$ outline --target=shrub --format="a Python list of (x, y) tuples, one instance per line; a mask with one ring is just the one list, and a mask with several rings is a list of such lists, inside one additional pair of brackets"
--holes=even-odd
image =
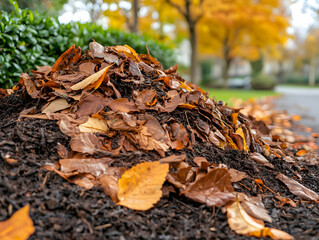
[(205, 85), (209, 85), (209, 84), (212, 80), (212, 73), (213, 61), (211, 59), (208, 59), (201, 61), (200, 67), (201, 65), (201, 84)]
[(251, 71), (252, 69), (252, 75), (253, 77), (258, 75), (262, 72), (264, 64), (264, 60), (261, 56), (259, 59), (254, 61), (250, 61)]
[(271, 90), (275, 88), (276, 82), (274, 78), (268, 75), (261, 73), (252, 78), (251, 85), (252, 89), (261, 90)]
[(13, 85), (18, 80), (21, 73), (36, 69), (36, 66), (48, 65), (52, 65), (61, 54), (73, 44), (80, 46), (84, 50), (86, 50), (90, 41), (94, 39), (104, 45), (116, 45), (127, 44), (134, 48), (139, 53), (147, 53), (146, 45), (150, 51), (150, 54), (159, 60), (165, 68), (175, 64), (175, 59), (174, 52), (169, 48), (150, 39), (123, 32), (118, 30), (105, 30), (100, 26), (93, 24), (85, 24), (77, 23), (61, 24), (56, 18), (50, 17), (45, 17), (29, 10), (21, 10), (16, 8), (15, 12), (9, 13), (1, 11), (0, 18), (0, 87), (8, 87)]

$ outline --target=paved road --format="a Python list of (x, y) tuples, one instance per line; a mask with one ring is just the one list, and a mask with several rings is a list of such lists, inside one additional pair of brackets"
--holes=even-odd
[(310, 89), (306, 88), (288, 87), (276, 87), (276, 91), (284, 95), (280, 98), (275, 100), (276, 108), (282, 110), (287, 110), (290, 115), (298, 114), (302, 117), (300, 124), (311, 127), (313, 128), (313, 132), (319, 132), (319, 88)]

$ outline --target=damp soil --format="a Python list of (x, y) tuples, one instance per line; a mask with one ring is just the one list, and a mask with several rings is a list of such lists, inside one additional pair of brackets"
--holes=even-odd
[[(147, 211), (136, 211), (118, 206), (99, 188), (86, 190), (68, 182), (53, 172), (48, 172), (40, 167), (46, 164), (60, 160), (57, 151), (57, 143), (68, 146), (69, 138), (62, 134), (54, 121), (34, 119), (19, 119), (18, 113), (25, 108), (34, 104), (31, 100), (23, 97), (19, 92), (0, 99), (0, 221), (7, 220), (16, 210), (30, 203), (30, 215), (34, 223), (36, 231), (29, 239), (171, 239), (256, 239), (256, 238), (238, 235), (229, 228), (226, 217), (221, 208), (209, 208), (204, 205), (192, 201), (176, 193), (171, 193), (165, 196), (151, 209)], [(195, 156), (204, 156), (211, 163), (223, 163), (230, 167), (247, 173), (250, 177), (232, 185), (236, 191), (245, 193), (252, 196), (261, 195), (266, 208), (274, 221), (266, 225), (282, 230), (292, 235), (297, 239), (319, 239), (319, 209), (318, 204), (304, 201), (290, 193), (285, 185), (275, 178), (276, 174), (280, 172), (290, 177), (299, 176), (298, 182), (319, 193), (319, 166), (297, 165), (291, 165), (279, 159), (272, 159), (271, 163), (275, 166), (275, 170), (258, 165), (241, 152), (236, 150), (221, 150), (208, 143), (203, 143), (194, 147), (193, 151), (187, 150), (187, 161), (192, 164), (191, 160)], [(127, 166), (136, 164), (139, 159), (152, 159), (156, 153), (137, 152), (128, 159), (125, 155), (117, 161), (119, 165)], [(297, 208), (289, 205), (279, 206), (280, 201), (275, 198), (273, 193), (265, 188), (260, 187), (254, 182), (256, 178), (261, 179), (271, 190), (297, 202)], [(17, 160), (17, 162), (4, 161), (5, 157)]]

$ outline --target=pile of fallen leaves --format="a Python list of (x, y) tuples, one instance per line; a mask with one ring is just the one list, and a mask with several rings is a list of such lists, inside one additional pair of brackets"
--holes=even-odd
[[(282, 159), (293, 164), (296, 161), (304, 161), (311, 165), (315, 165), (319, 163), (318, 155), (314, 154), (315, 151), (319, 149), (319, 147), (316, 143), (319, 133), (313, 133), (312, 128), (311, 128), (298, 124), (302, 117), (298, 115), (288, 115), (287, 111), (276, 110), (273, 101), (275, 97), (265, 97), (261, 99), (251, 99), (244, 101), (240, 99), (233, 99), (233, 106), (236, 108), (242, 108), (241, 113), (242, 113), (251, 118), (253, 117), (256, 123), (260, 122), (267, 124), (267, 134), (270, 134), (281, 142), (286, 144), (291, 149), (297, 150), (296, 157), (286, 156)], [(303, 133), (302, 135), (295, 132)]]
[[(43, 166), (46, 169), (55, 172), (68, 181), (88, 189), (100, 186), (112, 199), (116, 204), (137, 210), (148, 210), (165, 194), (177, 191), (181, 195), (211, 207), (224, 207), (230, 227), (237, 233), (259, 237), (269, 236), (275, 239), (293, 239), (290, 235), (279, 230), (265, 227), (264, 221), (272, 222), (265, 208), (260, 197), (252, 197), (235, 191), (232, 184), (246, 177), (245, 173), (229, 168), (224, 164), (210, 164), (205, 157), (198, 156), (188, 160), (188, 153), (196, 150), (198, 145), (208, 143), (222, 150), (234, 149), (245, 153), (258, 164), (271, 170), (275, 167), (267, 159), (279, 158), (284, 161), (295, 157), (293, 146), (287, 144), (282, 137), (272, 134), (264, 122), (242, 113), (240, 108), (235, 109), (210, 99), (207, 93), (197, 86), (187, 82), (176, 73), (177, 66), (164, 70), (159, 62), (149, 54), (137, 54), (129, 45), (105, 47), (95, 42), (91, 42), (88, 50), (81, 56), (81, 49), (73, 46), (60, 56), (53, 67), (41, 66), (30, 75), (23, 73), (18, 85), (13, 88), (13, 92), (20, 92), (37, 101), (32, 107), (21, 111), (20, 118), (34, 118), (56, 120), (62, 133), (70, 137), (69, 146), (64, 146), (58, 143), (58, 152), (61, 158), (56, 164)], [(319, 195), (280, 172), (276, 177), (285, 184), (292, 193), (310, 201), (319, 201)], [(149, 154), (153, 161), (143, 159), (141, 152)], [(0, 94), (4, 96), (11, 93), (2, 90)]]

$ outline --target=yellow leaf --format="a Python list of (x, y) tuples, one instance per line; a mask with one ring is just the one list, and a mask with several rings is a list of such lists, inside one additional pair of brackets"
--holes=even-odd
[(122, 176), (118, 183), (118, 197), (119, 201), (117, 204), (136, 210), (146, 210), (150, 209), (153, 205), (159, 201), (162, 195), (161, 189), (169, 170), (169, 165), (165, 163), (164, 165), (157, 161), (155, 162), (151, 162), (141, 163), (133, 167), (125, 172)]
[(248, 215), (247, 213), (240, 204), (238, 197), (234, 202), (226, 206), (228, 222), (229, 225), (232, 230), (239, 234), (258, 237), (265, 237), (269, 236), (273, 239), (285, 239), (289, 240), (294, 239), (291, 235), (280, 230), (271, 228), (266, 228), (263, 221), (254, 218)]
[(108, 71), (108, 69), (113, 65), (110, 65), (95, 73), (78, 83), (72, 86), (71, 89), (74, 90), (79, 90), (84, 88), (94, 83), (100, 79), (102, 77), (106, 75), (104, 73)]
[(123, 45), (127, 48), (128, 48), (135, 57), (138, 63), (139, 61), (140, 63), (140, 57), (139, 59), (138, 55), (134, 49), (128, 45)]
[(184, 89), (188, 91), (193, 91), (193, 89), (188, 86), (188, 85), (183, 82), (180, 82), (180, 88)]
[(42, 113), (53, 113), (58, 111), (63, 110), (70, 107), (71, 106), (65, 99), (61, 98), (57, 99), (56, 99), (49, 103), (49, 105), (44, 109), (43, 109)]
[(89, 117), (88, 121), (84, 123), (79, 125), (79, 128), (80, 132), (89, 132), (94, 133), (103, 132), (107, 132), (108, 130), (108, 126), (104, 120), (97, 118)]
[(235, 133), (241, 136), (243, 140), (244, 144), (244, 148), (248, 153), (249, 151), (249, 150), (246, 143), (245, 136), (243, 132), (242, 128), (238, 128)]
[(115, 51), (117, 51), (121, 53), (130, 53), (131, 54), (132, 53), (130, 49), (127, 47), (128, 45), (123, 46), (119, 45), (113, 47), (117, 50)]
[(26, 206), (20, 209), (11, 216), (8, 220), (1, 222), (0, 223), (0, 239), (3, 240), (24, 240), (28, 239), (30, 235), (34, 233), (35, 229), (33, 225), (32, 219), (29, 216), (29, 205), (26, 205)]

